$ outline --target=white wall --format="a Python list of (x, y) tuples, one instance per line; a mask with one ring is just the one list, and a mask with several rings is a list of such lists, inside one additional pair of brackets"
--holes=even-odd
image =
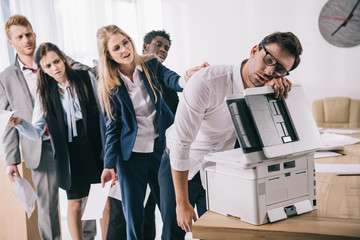
[(2, 30), (5, 29), (5, 23), (1, 20), (3, 19), (2, 4), (0, 4), (0, 43), (0, 50), (1, 54), (0, 63), (0, 71), (1, 71), (7, 67), (9, 66), (10, 62), (7, 56), (8, 56), (7, 53), (8, 49), (7, 48), (7, 39), (6, 32)]
[[(107, 24), (113, 23), (117, 24), (129, 32), (137, 43), (137, 50), (141, 54), (141, 45), (144, 32), (162, 27), (171, 34), (172, 44), (168, 58), (165, 63), (168, 67), (182, 74), (189, 68), (207, 61), (211, 64), (239, 64), (244, 59), (249, 57), (250, 49), (261, 41), (264, 36), (276, 31), (291, 31), (299, 37), (304, 49), (301, 62), (298, 68), (291, 72), (289, 79), (302, 84), (307, 94), (309, 102), (328, 96), (347, 96), (360, 99), (360, 77), (358, 73), (360, 69), (360, 45), (352, 48), (340, 48), (329, 44), (322, 37), (318, 28), (318, 19), (321, 9), (328, 0), (171, 0), (136, 0), (137, 6), (136, 11), (140, 26), (134, 27), (135, 10), (131, 12), (134, 16), (128, 17), (127, 21), (111, 19)], [(87, 25), (82, 24), (78, 26), (84, 28), (81, 32), (89, 40), (86, 45), (94, 56), (86, 60), (74, 54), (73, 48), (78, 48), (72, 42), (68, 44), (71, 48), (64, 46), (64, 51), (71, 56), (88, 64), (97, 57), (95, 33), (98, 27), (105, 24), (105, 20), (110, 16), (99, 15)], [(36, 18), (30, 18), (38, 32), (38, 44), (47, 33), (41, 33), (45, 25), (41, 21), (37, 24)], [(113, 11), (115, 13), (125, 11), (117, 4)], [(5, 38), (1, 42), (2, 48), (7, 44)], [(86, 10), (86, 19), (93, 16)], [(58, 43), (59, 39), (45, 39)], [(3, 68), (9, 64), (5, 62)], [(65, 12), (64, 8), (58, 11)], [(77, 42), (85, 43), (84, 40)], [(90, 47), (88, 42), (92, 43)]]
[(340, 48), (329, 44), (322, 37), (318, 28), (318, 18), (321, 10), (327, 0), (235, 0), (163, 0), (163, 19), (164, 29), (170, 33), (173, 41), (166, 64), (170, 68), (182, 74), (187, 68), (197, 65), (207, 60), (210, 64), (239, 64), (244, 59), (249, 57), (251, 47), (260, 42), (263, 37), (275, 31), (291, 31), (299, 37), (304, 49), (301, 62), (298, 68), (291, 72), (289, 79), (293, 82), (301, 83), (305, 89), (309, 101), (329, 96), (347, 96), (360, 99), (360, 46), (349, 48)]

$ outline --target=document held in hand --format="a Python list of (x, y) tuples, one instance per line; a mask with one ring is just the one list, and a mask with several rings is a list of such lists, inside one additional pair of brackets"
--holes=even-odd
[(28, 218), (30, 218), (35, 208), (36, 195), (33, 189), (28, 181), (24, 178), (13, 177), (15, 178), (15, 184), (13, 193), (15, 196), (20, 202), (26, 211), (27, 213)]
[(91, 184), (87, 202), (85, 208), (84, 212), (81, 219), (82, 220), (102, 219), (102, 214), (106, 203), (107, 197), (108, 197), (111, 184), (112, 181), (108, 181), (103, 188), (100, 183), (96, 184)]

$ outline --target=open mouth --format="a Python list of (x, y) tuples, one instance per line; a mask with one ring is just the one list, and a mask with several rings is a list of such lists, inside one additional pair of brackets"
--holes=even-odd
[(129, 57), (130, 55), (130, 53), (128, 54), (122, 58), (124, 58), (124, 59)]
[(261, 83), (265, 83), (269, 81), (269, 79), (264, 77), (263, 76), (258, 74), (259, 79)]

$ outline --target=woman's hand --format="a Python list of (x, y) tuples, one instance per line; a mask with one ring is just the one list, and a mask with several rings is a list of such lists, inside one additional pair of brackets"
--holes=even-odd
[(22, 118), (13, 116), (11, 117), (10, 118), (8, 122), (8, 125), (14, 127), (22, 123)]
[(112, 180), (112, 184), (110, 185), (114, 185), (116, 180), (115, 176), (115, 172), (114, 169), (110, 169), (104, 168), (101, 177), (101, 181), (102, 187), (104, 187), (106, 182), (110, 181), (111, 180)]

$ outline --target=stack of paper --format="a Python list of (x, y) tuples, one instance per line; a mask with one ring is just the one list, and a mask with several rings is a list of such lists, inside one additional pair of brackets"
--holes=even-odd
[(360, 139), (353, 137), (337, 134), (334, 133), (349, 134), (351, 134), (359, 131), (352, 130), (332, 129), (325, 129), (320, 131), (324, 132), (321, 135), (323, 142), (323, 147), (316, 152), (315, 157), (316, 158), (320, 158), (337, 156), (341, 156), (343, 154), (334, 152), (331, 151), (336, 151), (343, 150), (345, 145), (351, 145), (360, 142)]

